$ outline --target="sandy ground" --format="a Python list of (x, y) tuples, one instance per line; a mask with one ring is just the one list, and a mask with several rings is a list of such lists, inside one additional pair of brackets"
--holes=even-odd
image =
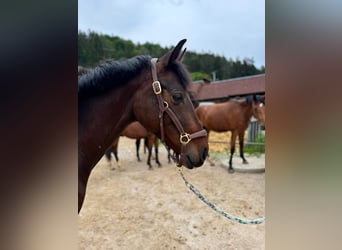
[[(164, 147), (160, 147), (160, 160), (163, 166), (158, 168), (153, 160), (154, 169), (149, 171), (146, 162), (147, 155), (141, 154), (142, 162), (137, 162), (135, 155), (135, 141), (121, 137), (119, 145), (119, 158), (124, 170), (110, 170), (105, 158), (101, 159), (91, 174), (83, 207), (79, 215), (79, 249), (245, 249), (265, 249), (265, 223), (258, 225), (246, 225), (233, 222), (215, 212), (195, 196), (185, 185), (174, 164), (168, 164)], [(183, 172), (188, 180), (204, 195), (226, 211), (237, 216), (252, 219), (265, 215), (265, 173), (239, 173), (229, 174), (226, 167), (222, 163), (227, 154), (211, 154), (211, 158), (217, 164), (213, 167), (207, 162), (200, 168), (190, 170), (183, 168)], [(248, 165), (241, 164), (240, 158), (234, 157), (234, 166), (238, 168), (260, 168), (264, 167), (264, 156), (254, 157), (247, 155)]]

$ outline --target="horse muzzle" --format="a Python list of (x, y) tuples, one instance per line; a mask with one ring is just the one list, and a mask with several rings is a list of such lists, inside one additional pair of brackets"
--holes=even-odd
[(196, 168), (202, 166), (205, 160), (208, 155), (208, 149), (209, 148), (205, 147), (198, 153), (200, 154), (194, 154), (190, 152), (188, 153), (181, 152), (177, 165), (180, 166), (184, 165), (186, 168), (191, 169)]

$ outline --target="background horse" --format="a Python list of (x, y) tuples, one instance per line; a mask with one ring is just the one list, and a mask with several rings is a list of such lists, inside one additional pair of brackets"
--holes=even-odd
[(121, 169), (121, 164), (120, 166), (118, 155), (118, 149), (119, 139), (120, 137), (116, 138), (113, 143), (105, 152), (105, 156), (109, 164), (110, 169), (113, 170), (116, 168), (114, 166), (113, 168), (112, 159), (113, 158), (115, 158), (116, 162), (118, 168)]
[(136, 120), (140, 122), (143, 126), (156, 135), (177, 153), (177, 165), (183, 165), (188, 168), (201, 167), (208, 153), (208, 137), (197, 117), (187, 91), (190, 81), (189, 73), (181, 62), (183, 55), (182, 48), (187, 39), (183, 39), (170, 51), (158, 59), (153, 59), (149, 56), (137, 56), (133, 58), (121, 61), (110, 60), (83, 74), (78, 76), (78, 211), (80, 211), (85, 197), (87, 182), (93, 168), (104, 154), (106, 150), (120, 134), (128, 124)]
[[(158, 158), (158, 137), (152, 133), (142, 126), (140, 122), (136, 121), (128, 125), (121, 134), (121, 136), (125, 136), (132, 139), (136, 139), (136, 154), (138, 161), (141, 161), (139, 155), (140, 139), (145, 139), (145, 145), (148, 149), (148, 153), (147, 164), (149, 167), (149, 169), (152, 169), (151, 161), (150, 161), (152, 153), (152, 149), (154, 145), (155, 149), (155, 154), (156, 158), (155, 159), (158, 166), (162, 166), (161, 165)], [(111, 147), (107, 149), (106, 154), (105, 154), (108, 161), (111, 163), (111, 154), (114, 154), (114, 156), (119, 167), (120, 167), (119, 163), (117, 162), (119, 161), (118, 156), (118, 147), (119, 139), (120, 138), (116, 139)]]
[(231, 100), (224, 103), (220, 103), (206, 106), (200, 106), (196, 109), (196, 113), (204, 127), (209, 133), (210, 131), (221, 132), (231, 131), (230, 153), (229, 166), (228, 172), (234, 172), (232, 165), (232, 159), (235, 149), (236, 137), (239, 136), (240, 156), (244, 163), (248, 163), (244, 156), (243, 148), (245, 132), (250, 122), (251, 117), (254, 116), (263, 126), (265, 123), (265, 106), (262, 100), (253, 95), (246, 98), (246, 101)]

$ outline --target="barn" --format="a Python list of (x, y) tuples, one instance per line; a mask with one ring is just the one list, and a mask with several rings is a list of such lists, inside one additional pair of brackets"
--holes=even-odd
[[(205, 79), (201, 81), (193, 82), (190, 86), (190, 90), (195, 100), (199, 102), (200, 104), (209, 103), (223, 102), (233, 98), (242, 98), (248, 95), (253, 94), (259, 95), (265, 97), (265, 74), (260, 74), (249, 76), (236, 78), (223, 80), (211, 82)], [(257, 134), (263, 133), (264, 128), (253, 117), (248, 128), (245, 144), (248, 145), (254, 144), (259, 145), (261, 144), (256, 142)], [(213, 141), (213, 143), (227, 143), (227, 141)], [(264, 146), (263, 142), (261, 146)]]

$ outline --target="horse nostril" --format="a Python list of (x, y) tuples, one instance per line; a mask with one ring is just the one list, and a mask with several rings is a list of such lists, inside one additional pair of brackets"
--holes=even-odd
[(205, 147), (202, 152), (202, 160), (204, 161), (208, 155), (208, 148)]

